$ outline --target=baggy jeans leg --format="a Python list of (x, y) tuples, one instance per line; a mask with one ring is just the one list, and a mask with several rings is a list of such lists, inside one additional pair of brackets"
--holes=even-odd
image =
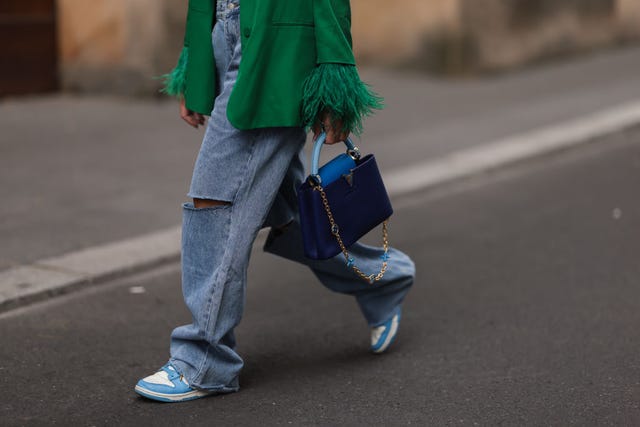
[[(272, 228), (264, 247), (265, 251), (303, 264), (309, 267), (325, 287), (333, 291), (355, 296), (359, 306), (368, 324), (373, 327), (383, 324), (397, 312), (414, 281), (415, 273), (415, 265), (409, 256), (394, 248), (389, 248), (388, 269), (382, 280), (371, 284), (359, 278), (347, 264), (342, 254), (327, 260), (310, 260), (303, 255), (303, 246), (295, 190), (304, 176), (304, 169), (299, 156), (292, 160), (275, 202), (271, 210), (268, 225), (288, 224), (283, 227)], [(382, 256), (384, 252), (383, 248), (356, 243), (348, 249), (357, 264), (366, 274), (377, 273), (382, 265)]]
[(251, 144), (251, 153), (245, 165), (235, 172), (242, 177), (241, 184), (231, 205), (196, 210), (191, 204), (184, 204), (184, 217), (182, 250), (184, 298), (192, 315), (192, 323), (174, 329), (171, 339), (171, 362), (193, 387), (224, 392), (237, 390), (239, 373), (243, 365), (241, 357), (236, 353), (233, 331), (241, 319), (244, 306), (247, 268), (252, 245), (259, 229), (265, 220), (292, 158), (298, 153), (305, 141), (303, 128), (275, 128), (243, 133), (230, 142)]
[[(312, 260), (304, 257), (299, 221), (297, 218), (282, 231), (272, 230), (264, 247), (265, 251), (308, 266), (318, 278), (324, 286), (333, 291), (354, 296), (368, 324), (373, 327), (383, 324), (397, 312), (414, 281), (415, 273), (415, 266), (412, 260), (404, 253), (394, 248), (389, 248), (388, 270), (381, 280), (371, 284), (358, 277), (346, 263), (342, 254), (327, 260)], [(350, 253), (360, 268), (367, 273), (378, 272), (382, 264), (381, 256), (384, 252), (383, 248), (356, 243), (349, 248)]]
[(199, 381), (199, 373), (206, 370), (205, 364), (215, 360), (218, 367), (218, 373), (215, 384), (209, 384), (207, 388), (222, 391), (233, 391), (238, 389), (237, 374), (243, 366), (243, 361), (235, 351), (234, 326), (238, 323), (241, 309), (240, 302), (243, 298), (241, 286), (232, 286), (233, 274), (229, 269), (224, 270), (225, 243), (229, 238), (232, 210), (232, 206), (225, 206), (197, 209), (189, 202), (183, 205), (182, 250), (182, 287), (184, 300), (192, 315), (192, 323), (175, 329), (172, 334), (171, 343), (172, 363), (185, 375), (193, 386)]

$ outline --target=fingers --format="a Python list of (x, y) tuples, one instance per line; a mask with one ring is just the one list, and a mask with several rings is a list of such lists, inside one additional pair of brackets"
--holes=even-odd
[(318, 123), (312, 126), (313, 138), (314, 143), (318, 138), (322, 132), (322, 128), (320, 124)]
[(204, 125), (205, 121), (205, 117), (201, 114), (188, 109), (185, 104), (184, 98), (180, 100), (180, 117), (187, 123), (191, 126), (197, 129), (199, 125)]
[(349, 132), (342, 132), (338, 130), (331, 129), (327, 129), (327, 137), (325, 143), (330, 145), (345, 141), (347, 140), (349, 136)]
[(328, 129), (327, 134), (325, 141), (325, 144), (332, 145), (337, 143), (338, 142), (337, 137), (334, 131), (333, 130), (329, 130)]
[(191, 126), (197, 129), (198, 127), (198, 125), (194, 117), (193, 117), (189, 115), (181, 115), (182, 119)]
[(326, 137), (325, 143), (330, 145), (345, 141), (349, 136), (350, 132), (341, 130), (343, 129), (342, 121), (338, 120), (333, 120), (329, 117), (323, 121), (325, 131), (327, 136)]

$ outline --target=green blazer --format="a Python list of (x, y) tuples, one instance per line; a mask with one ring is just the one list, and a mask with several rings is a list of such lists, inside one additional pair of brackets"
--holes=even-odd
[[(350, 29), (351, 17), (349, 0), (242, 0), (240, 10), (242, 57), (236, 84), (229, 100), (227, 115), (231, 123), (239, 129), (246, 129), (277, 126), (298, 126), (302, 124), (301, 109), (304, 83), (318, 64), (332, 63), (355, 66)], [(188, 58), (185, 62), (183, 95), (188, 109), (208, 115), (212, 110), (216, 93), (216, 71), (211, 41), (212, 28), (215, 23), (215, 0), (190, 0), (184, 45), (188, 50)]]

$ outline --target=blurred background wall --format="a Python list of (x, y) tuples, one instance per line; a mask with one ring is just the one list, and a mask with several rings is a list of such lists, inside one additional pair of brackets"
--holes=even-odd
[(354, 38), (358, 41), (357, 50), (360, 59), (368, 62), (416, 67), (439, 73), (465, 73), (481, 71), (499, 71), (545, 59), (640, 39), (640, 0), (399, 0), (391, 3), (385, 0), (352, 0)]
[(126, 93), (146, 93), (157, 90), (158, 82), (151, 77), (164, 73), (173, 66), (182, 45), (186, 7), (186, 0), (57, 0), (61, 84), (64, 89)]
[[(361, 64), (408, 67), (445, 75), (500, 71), (542, 60), (640, 40), (640, 0), (394, 0), (351, 0), (356, 54)], [(0, 34), (6, 42), (0, 48), (0, 95), (57, 90), (143, 94), (156, 93), (160, 82), (152, 78), (167, 71), (174, 65), (182, 43), (187, 0), (1, 0), (0, 5)]]

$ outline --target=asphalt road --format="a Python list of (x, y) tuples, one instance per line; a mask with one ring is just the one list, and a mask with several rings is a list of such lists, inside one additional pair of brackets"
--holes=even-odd
[[(418, 281), (408, 298), (397, 344), (381, 357), (367, 354), (368, 331), (351, 299), (325, 291), (305, 269), (257, 251), (254, 255), (245, 316), (237, 334), (246, 365), (239, 393), (173, 405), (156, 404), (137, 397), (131, 389), (137, 380), (165, 362), (170, 329), (189, 320), (180, 298), (178, 269), (173, 266), (0, 316), (0, 425), (484, 425), (632, 426), (640, 424), (640, 309), (640, 196), (640, 131), (619, 134), (597, 144), (550, 159), (542, 159), (427, 193), (395, 200), (396, 213), (391, 230), (392, 243), (413, 255), (419, 269)], [(130, 293), (133, 286), (144, 286), (145, 294)]]

